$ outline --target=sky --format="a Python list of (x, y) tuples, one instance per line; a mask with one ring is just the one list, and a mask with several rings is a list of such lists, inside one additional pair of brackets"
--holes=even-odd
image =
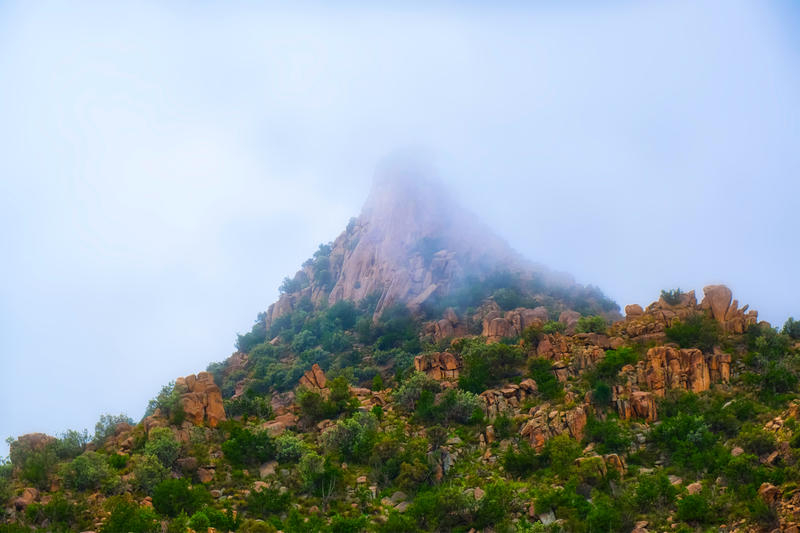
[(800, 206), (800, 16), (790, 1), (681, 0), (666, 2), (490, 2), (337, 3), (175, 2), (0, 2), (0, 437), (92, 427), (102, 413), (126, 413), (137, 420), (163, 384), (229, 356), (235, 340), (277, 296), (279, 284), (323, 243), (334, 239), (365, 201), (376, 165), (389, 154), (408, 149), (424, 151), (458, 198), (526, 256), (599, 287), (620, 304), (652, 302), (663, 288), (701, 289), (708, 283), (728, 283), (737, 298), (775, 325), (800, 312), (798, 213)]

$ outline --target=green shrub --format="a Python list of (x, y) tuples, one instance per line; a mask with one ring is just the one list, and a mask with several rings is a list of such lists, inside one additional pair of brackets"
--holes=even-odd
[(789, 317), (784, 324), (782, 331), (783, 334), (788, 336), (794, 340), (800, 340), (800, 320), (796, 320), (792, 317)]
[(502, 523), (507, 517), (512, 509), (514, 498), (514, 490), (511, 485), (501, 481), (488, 484), (485, 488), (485, 494), (475, 511), (471, 526), (482, 529)]
[(150, 509), (146, 507), (140, 507), (138, 504), (123, 497), (115, 497), (108, 500), (105, 507), (110, 511), (110, 515), (101, 528), (101, 533), (117, 533), (121, 532), (136, 533), (152, 533), (160, 530), (155, 513)]
[(206, 488), (202, 485), (190, 486), (186, 479), (166, 479), (157, 485), (153, 491), (153, 505), (156, 511), (164, 515), (175, 517), (182, 512), (191, 515), (203, 505), (211, 502), (211, 497)]
[(309, 446), (300, 438), (294, 434), (289, 432), (285, 432), (275, 438), (276, 459), (282, 463), (298, 461), (302, 456), (305, 453), (309, 450)]
[(104, 483), (108, 481), (112, 474), (105, 456), (92, 451), (88, 451), (72, 460), (71, 462), (64, 465), (61, 470), (61, 475), (64, 481), (65, 486), (78, 491), (99, 489)]
[(603, 406), (611, 403), (613, 397), (613, 393), (611, 387), (602, 381), (598, 381), (595, 385), (592, 392), (592, 401), (597, 405)]
[(371, 413), (362, 413), (358, 412), (348, 419), (339, 421), (336, 425), (326, 430), (321, 436), (321, 442), (323, 447), (330, 452), (337, 453), (344, 459), (354, 461), (363, 461), (368, 458), (377, 435), (378, 421)]
[(460, 348), (464, 366), (459, 379), (459, 387), (470, 392), (479, 393), (509, 377), (516, 375), (525, 358), (524, 354), (519, 346), (512, 346), (502, 343), (484, 344), (478, 339), (473, 339), (461, 341)]
[(124, 469), (127, 465), (130, 456), (126, 454), (120, 453), (111, 453), (107, 458), (108, 463), (112, 468), (116, 470), (120, 470)]
[(593, 316), (579, 317), (576, 327), (576, 333), (605, 333), (607, 329), (607, 322), (605, 318), (598, 315)]
[(623, 517), (621, 513), (614, 505), (610, 498), (606, 494), (599, 493), (593, 498), (592, 507), (588, 514), (586, 521), (589, 531), (605, 532), (618, 531), (622, 531)]
[(250, 514), (256, 515), (262, 517), (266, 517), (267, 515), (281, 513), (288, 509), (290, 501), (290, 495), (287, 491), (283, 494), (276, 488), (264, 488), (259, 491), (253, 489), (247, 499), (247, 508)]
[(563, 386), (558, 380), (552, 370), (552, 364), (549, 360), (542, 358), (532, 358), (528, 363), (529, 372), (532, 378), (536, 381), (538, 391), (546, 400), (553, 400), (561, 396), (563, 390)]
[(224, 408), (227, 416), (231, 418), (238, 416), (249, 417), (254, 417), (266, 420), (272, 418), (273, 413), (269, 397), (262, 396), (258, 396), (253, 389), (248, 389), (244, 394), (236, 398), (228, 399), (224, 400)]
[(275, 457), (275, 441), (266, 430), (260, 431), (252, 431), (236, 425), (229, 425), (229, 436), (221, 446), (226, 458), (233, 464), (237, 466), (257, 466)]
[(211, 525), (210, 521), (206, 514), (201, 511), (198, 511), (192, 515), (188, 521), (187, 526), (196, 531), (206, 531)]
[(464, 492), (461, 488), (454, 486), (442, 486), (429, 489), (418, 494), (407, 511), (416, 520), (419, 527), (424, 530), (447, 531), (452, 530), (459, 526), (466, 526), (470, 524), (474, 512), (477, 506), (475, 500)]
[(444, 422), (468, 423), (479, 420), (483, 416), (482, 409), (483, 404), (479, 396), (471, 392), (454, 389), (449, 389), (441, 395), (435, 409), (437, 414), (436, 418)]
[(665, 302), (670, 305), (676, 305), (680, 303), (682, 295), (684, 294), (680, 288), (670, 290), (661, 290), (661, 299)]
[(670, 509), (674, 503), (677, 493), (677, 489), (670, 481), (667, 475), (661, 471), (656, 473), (640, 475), (634, 493), (634, 501), (640, 512), (646, 513), (652, 510), (660, 512)]
[(716, 450), (717, 438), (710, 430), (701, 416), (693, 416), (685, 414), (680, 414), (674, 417), (665, 419), (651, 431), (651, 438), (659, 448), (670, 454), (674, 462), (678, 465), (700, 471), (715, 467), (723, 456)]
[(133, 469), (134, 478), (137, 486), (144, 492), (149, 493), (162, 481), (168, 476), (169, 472), (155, 456), (149, 455), (142, 455), (138, 456), (134, 456)]
[(298, 464), (298, 471), (304, 488), (317, 495), (327, 499), (332, 495), (342, 474), (340, 469), (332, 462), (330, 458), (321, 456), (314, 451), (310, 451), (301, 458)]
[(719, 324), (712, 318), (704, 314), (697, 314), (689, 317), (685, 321), (680, 321), (667, 328), (665, 332), (669, 341), (677, 343), (682, 348), (698, 348), (704, 351), (711, 351), (715, 344), (719, 343), (721, 332)]
[(566, 329), (566, 324), (556, 321), (548, 321), (543, 325), (542, 330), (543, 334), (548, 334), (563, 333)]
[(168, 385), (163, 386), (157, 397), (149, 401), (145, 416), (150, 416), (157, 410), (170, 421), (171, 424), (180, 425), (185, 419), (185, 414), (181, 400), (181, 392), (175, 388), (175, 383), (171, 381)]
[(406, 379), (394, 393), (394, 400), (399, 406), (407, 412), (412, 412), (416, 410), (418, 401), (423, 392), (436, 393), (440, 392), (441, 386), (437, 381), (423, 373), (416, 372)]
[(632, 440), (631, 435), (615, 419), (611, 418), (604, 420), (599, 420), (593, 416), (589, 416), (585, 429), (585, 438), (591, 442), (595, 442), (597, 451), (602, 454), (626, 452), (630, 447)]
[(124, 424), (133, 425), (134, 423), (130, 417), (124, 414), (117, 415), (103, 414), (98, 421), (95, 426), (94, 443), (101, 444), (109, 437), (115, 434), (117, 426), (120, 424)]
[(40, 489), (45, 489), (49, 487), (50, 476), (54, 473), (58, 462), (55, 442), (49, 442), (38, 444), (33, 444), (26, 441), (17, 440), (10, 442), (10, 460), (13, 466), (19, 470), (20, 479)]
[(703, 524), (708, 522), (711, 516), (711, 507), (708, 501), (708, 497), (702, 493), (697, 494), (686, 494), (677, 504), (677, 515), (678, 519), (686, 522)]
[(742, 428), (736, 440), (739, 445), (747, 452), (757, 455), (763, 455), (773, 451), (777, 445), (777, 441), (775, 435), (759, 426), (754, 424), (748, 424)]
[(86, 445), (90, 440), (87, 430), (85, 428), (82, 433), (74, 430), (68, 430), (60, 436), (60, 437), (55, 443), (55, 452), (58, 458), (62, 460), (67, 459), (72, 459), (83, 453)]
[(160, 461), (165, 468), (170, 469), (177, 459), (180, 453), (180, 444), (175, 437), (171, 429), (164, 427), (158, 427), (152, 429), (149, 434), (148, 440), (145, 446), (145, 454), (154, 456)]
[(603, 359), (597, 363), (597, 376), (603, 379), (615, 381), (620, 370), (626, 365), (635, 365), (638, 361), (638, 354), (631, 348), (627, 347), (623, 347), (615, 350), (607, 350)]

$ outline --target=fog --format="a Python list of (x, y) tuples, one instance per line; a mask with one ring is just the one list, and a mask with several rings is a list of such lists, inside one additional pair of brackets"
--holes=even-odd
[(699, 289), (710, 282), (728, 283), (737, 298), (776, 325), (800, 313), (798, 218), (800, 191), (800, 72), (796, 9), (791, 2), (713, 1), (570, 3), (569, 7), (509, 4), (410, 3), (401, 8), (349, 2), (335, 12), (325, 3), (293, 3), (291, 8), (250, 3), (96, 3), (2, 2), (0, 17), (0, 437), (93, 427), (100, 414), (125, 412), (138, 419), (163, 384), (231, 354), (234, 340), (278, 296), (277, 286), (323, 243), (332, 240), (361, 209), (377, 164), (388, 154), (411, 147), (429, 154), (432, 164), (462, 202), (525, 256), (599, 287), (620, 304), (651, 302), (663, 288)]

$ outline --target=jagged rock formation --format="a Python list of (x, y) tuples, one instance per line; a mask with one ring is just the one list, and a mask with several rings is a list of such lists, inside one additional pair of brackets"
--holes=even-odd
[(541, 306), (534, 309), (519, 308), (503, 313), (498, 307), (484, 315), (482, 322), (483, 327), (482, 336), (487, 338), (488, 342), (497, 342), (504, 338), (519, 336), (527, 327), (535, 324), (540, 325), (544, 324), (548, 319), (548, 312), (546, 308)]
[(566, 433), (577, 440), (582, 439), (587, 420), (587, 409), (583, 406), (577, 406), (566, 411), (560, 411), (552, 408), (549, 404), (545, 403), (531, 410), (529, 418), (520, 431), (520, 435), (528, 439), (533, 447), (538, 450), (542, 449), (547, 440), (554, 436)]
[(661, 298), (643, 310), (637, 303), (625, 307), (626, 319), (614, 325), (613, 330), (617, 335), (623, 335), (640, 342), (654, 341), (661, 342), (665, 339), (664, 331), (678, 320), (684, 320), (693, 315), (707, 311), (721, 326), (726, 333), (742, 334), (750, 325), (758, 323), (758, 311), (749, 310), (747, 305), (739, 309), (737, 300), (732, 300), (732, 294), (729, 288), (723, 285), (704, 286), (704, 297), (699, 306), (694, 291), (681, 294), (677, 303), (671, 304)]
[[(413, 310), (445, 296), (468, 279), (480, 279), (494, 273), (507, 272), (524, 279), (536, 279), (545, 285), (566, 288), (577, 286), (567, 274), (557, 273), (524, 259), (479, 221), (478, 217), (457, 205), (439, 182), (432, 180), (418, 169), (396, 166), (382, 170), (377, 176), (371, 192), (358, 218), (351, 221), (346, 230), (295, 275), (293, 285), (268, 310), (264, 318), (267, 329), (277, 319), (295, 310), (301, 301), (308, 299), (315, 305), (332, 304), (341, 300), (359, 301), (370, 295), (378, 294), (375, 318), (393, 303), (404, 302)], [(446, 316), (438, 324), (438, 338), (457, 335), (458, 317)]]
[(463, 363), (460, 357), (454, 354), (447, 352), (433, 352), (414, 357), (414, 366), (416, 371), (422, 372), (437, 380), (446, 380), (453, 381), (458, 379)]
[(190, 375), (176, 380), (175, 387), (181, 394), (180, 402), (188, 420), (197, 425), (201, 425), (205, 422), (211, 427), (216, 427), (219, 422), (226, 419), (220, 388), (214, 382), (213, 376), (208, 372), (201, 372), (196, 375)]
[(327, 388), (327, 378), (319, 365), (315, 363), (310, 370), (306, 371), (299, 381), (299, 385), (316, 392), (319, 392)]

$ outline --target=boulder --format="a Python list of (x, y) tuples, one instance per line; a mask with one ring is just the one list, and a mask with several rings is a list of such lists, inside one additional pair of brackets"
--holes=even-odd
[(39, 491), (35, 488), (29, 487), (25, 488), (20, 496), (14, 500), (14, 506), (18, 511), (22, 511), (35, 501), (39, 496)]
[(781, 492), (779, 488), (769, 483), (765, 482), (761, 484), (758, 490), (758, 495), (768, 506), (772, 507), (776, 506), (779, 502), (781, 497)]
[(323, 371), (319, 365), (315, 363), (310, 370), (306, 371), (299, 381), (300, 385), (310, 390), (319, 391), (327, 388), (327, 380)]
[[(196, 375), (190, 375), (176, 380), (175, 387), (181, 394), (180, 401), (187, 420), (198, 426), (206, 423), (211, 427), (216, 427), (219, 422), (226, 420), (221, 391), (214, 381), (213, 375), (208, 372), (201, 372)], [(159, 417), (154, 417), (155, 422)]]
[(641, 306), (637, 304), (633, 304), (625, 306), (625, 311), (626, 317), (637, 317), (643, 315), (644, 312)]

